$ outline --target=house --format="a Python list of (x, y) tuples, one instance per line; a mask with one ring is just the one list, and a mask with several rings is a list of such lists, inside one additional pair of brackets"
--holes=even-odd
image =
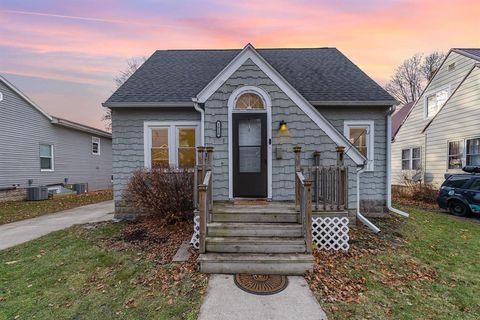
[[(208, 183), (199, 187), (199, 211), (207, 207), (214, 212), (203, 221), (200, 217), (200, 245), (202, 270), (206, 272), (249, 271), (266, 272), (281, 262), (297, 263), (298, 268), (288, 269), (290, 273), (303, 272), (311, 262), (305, 239), (310, 232), (302, 232), (298, 215), (290, 201), (309, 201), (304, 192), (314, 192), (314, 211), (355, 219), (357, 211), (382, 214), (390, 204), (388, 159), (390, 143), (390, 118), (395, 100), (339, 51), (334, 48), (258, 49), (249, 44), (241, 50), (157, 50), (103, 105), (112, 110), (114, 196), (116, 217), (127, 218), (136, 213), (123, 200), (122, 194), (132, 172), (138, 168), (150, 168), (167, 164), (176, 167), (188, 167), (207, 164), (208, 176), (204, 171), (198, 181)], [(288, 255), (273, 258), (242, 256), (232, 254), (273, 253)], [(267, 199), (265, 207), (246, 204), (238, 199)], [(317, 176), (316, 171), (321, 166), (318, 183), (310, 190), (310, 180)], [(289, 235), (301, 238), (276, 239), (258, 238), (259, 236), (280, 237)], [(206, 187), (212, 199), (206, 202), (203, 192)], [(301, 255), (287, 256), (299, 252), (306, 253), (304, 261)], [(226, 239), (224, 234), (237, 235)], [(278, 222), (290, 222), (295, 224), (287, 225)], [(358, 176), (362, 181), (357, 185)]]
[(414, 102), (409, 102), (401, 106), (396, 108), (395, 112), (392, 115), (391, 119), (392, 123), (391, 132), (392, 141), (394, 141), (395, 137), (404, 121), (412, 108), (414, 104)]
[(462, 172), (461, 167), (468, 165), (480, 165), (480, 58), (480, 49), (462, 49), (456, 48), (450, 50), (439, 68), (409, 112), (398, 131), (392, 144), (392, 182), (399, 185), (404, 184), (405, 180), (414, 177), (419, 180), (437, 187), (443, 183), (445, 174)]
[(87, 183), (90, 191), (111, 188), (112, 167), (111, 162), (111, 133), (60, 118), (52, 116), (43, 110), (16, 87), (0, 75), (0, 197), (2, 201), (24, 199), (26, 194), (25, 187), (48, 186), (52, 190), (58, 190), (58, 186), (64, 184)]

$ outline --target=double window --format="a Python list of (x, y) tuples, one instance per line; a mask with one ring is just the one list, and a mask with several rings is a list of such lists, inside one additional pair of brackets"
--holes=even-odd
[(96, 137), (92, 137), (92, 154), (95, 155), (100, 155), (100, 138)]
[(374, 170), (374, 121), (344, 121), (344, 134), (349, 140), (356, 148), (367, 160), (367, 170), (372, 171)]
[(198, 127), (197, 123), (173, 123), (169, 124), (157, 123), (145, 123), (145, 165), (152, 168), (167, 167), (190, 168), (194, 167), (196, 160), (197, 131)]
[(428, 118), (434, 116), (439, 110), (443, 105), (445, 103), (449, 96), (449, 90), (445, 88), (434, 93), (427, 95), (425, 99), (425, 114), (426, 118)]
[(473, 138), (475, 139), (457, 140), (448, 142), (448, 169), (460, 169), (464, 166), (480, 166), (480, 138)]
[(421, 148), (417, 147), (416, 148), (402, 149), (402, 170), (419, 170), (421, 167)]
[(52, 171), (54, 170), (53, 149), (53, 145), (45, 144), (40, 144), (39, 149), (40, 167), (41, 171)]

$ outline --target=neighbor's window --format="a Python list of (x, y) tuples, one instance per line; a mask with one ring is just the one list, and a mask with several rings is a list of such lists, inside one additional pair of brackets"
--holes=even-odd
[(410, 148), (408, 149), (403, 149), (402, 152), (402, 170), (419, 170), (421, 167), (421, 148)]
[(466, 141), (466, 165), (471, 166), (476, 166), (480, 165), (480, 138), (476, 138), (478, 139), (470, 139)]
[(40, 169), (43, 171), (52, 171), (53, 169), (53, 145), (44, 144), (40, 144), (39, 150), (40, 160)]
[(92, 154), (95, 155), (100, 155), (100, 138), (96, 137), (92, 137)]
[(149, 127), (149, 135), (147, 143), (150, 150), (150, 154), (146, 154), (146, 165), (154, 168), (172, 166), (170, 167), (187, 168), (193, 168), (196, 162), (196, 144), (197, 126), (171, 125), (155, 126), (153, 125)]
[(463, 140), (460, 140), (456, 141), (450, 141), (448, 144), (448, 169), (461, 169), (462, 167), (462, 162), (463, 152), (464, 142)]
[(373, 149), (374, 133), (373, 122), (345, 121), (345, 126), (344, 130), (345, 135), (349, 140), (356, 148), (367, 160), (367, 170), (373, 170), (373, 166), (374, 154)]
[(426, 117), (430, 117), (435, 115), (443, 105), (446, 101), (448, 98), (448, 91), (447, 89), (443, 89), (426, 97)]
[(264, 109), (264, 103), (261, 97), (258, 95), (254, 93), (243, 93), (237, 100), (235, 104), (235, 108), (238, 109)]

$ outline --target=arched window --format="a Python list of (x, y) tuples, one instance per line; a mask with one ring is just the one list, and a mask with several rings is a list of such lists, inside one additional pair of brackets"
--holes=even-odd
[(263, 109), (265, 108), (263, 100), (260, 96), (254, 93), (243, 93), (237, 100), (235, 104), (235, 108), (238, 109)]

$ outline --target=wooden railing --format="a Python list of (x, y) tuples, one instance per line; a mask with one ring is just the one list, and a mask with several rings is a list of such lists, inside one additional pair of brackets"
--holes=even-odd
[(197, 147), (197, 165), (195, 166), (194, 185), (194, 204), (199, 216), (200, 232), (200, 253), (205, 253), (205, 240), (207, 229), (207, 224), (211, 221), (211, 217), (213, 206), (213, 173), (212, 169), (213, 155), (214, 147)]
[[(337, 147), (336, 152), (337, 156), (336, 165), (330, 166), (322, 166), (320, 163), (320, 152), (318, 151), (314, 152), (314, 166), (301, 166), (301, 147), (294, 147), (295, 156), (295, 168), (296, 172), (303, 172), (304, 174), (312, 177), (314, 190), (313, 191), (313, 199), (316, 211), (341, 211), (347, 209), (348, 205), (348, 170), (344, 164), (344, 147)], [(297, 207), (298, 205), (298, 201), (296, 201)]]
[(306, 252), (311, 254), (312, 250), (312, 197), (311, 192), (312, 180), (306, 180), (302, 172), (297, 170), (295, 177), (296, 195), (296, 203), (298, 203), (300, 213), (299, 218), (302, 225), (303, 235), (305, 240), (306, 246)]

